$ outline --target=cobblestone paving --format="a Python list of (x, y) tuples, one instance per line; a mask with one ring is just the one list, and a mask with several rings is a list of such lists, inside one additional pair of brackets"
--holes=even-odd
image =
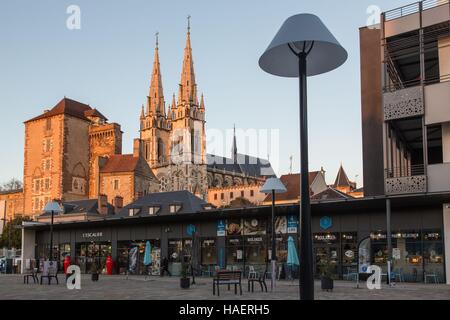
[[(255, 287), (255, 293), (247, 292), (247, 282), (243, 280), (243, 296), (234, 295), (234, 290), (227, 291), (226, 286), (222, 286), (220, 299), (212, 294), (212, 280), (208, 278), (196, 278), (197, 284), (192, 286), (189, 290), (183, 290), (179, 288), (179, 278), (162, 277), (151, 277), (147, 279), (135, 276), (128, 279), (124, 276), (100, 276), (100, 280), (94, 284), (88, 275), (82, 275), (81, 290), (68, 290), (63, 282), (63, 276), (59, 276), (60, 284), (56, 285), (23, 284), (23, 277), (19, 275), (0, 275), (0, 299), (27, 299), (62, 300), (66, 299), (75, 300), (97, 299), (126, 300), (124, 299), (165, 300), (173, 299), (182, 300), (235, 300), (239, 299), (252, 300), (291, 300), (299, 298), (299, 288), (297, 282), (282, 281), (277, 283), (277, 287), (274, 292), (263, 293)], [(340, 281), (335, 281), (335, 289), (331, 292), (324, 292), (320, 290), (320, 282), (316, 282), (316, 299), (323, 300), (444, 300), (450, 300), (450, 286), (431, 284), (398, 284), (394, 287), (384, 287), (380, 290), (356, 289), (355, 283)]]

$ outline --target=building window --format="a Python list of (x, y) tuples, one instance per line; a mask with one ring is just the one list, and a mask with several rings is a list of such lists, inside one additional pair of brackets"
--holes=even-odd
[(241, 196), (243, 199), (245, 195), (244, 191), (241, 191)]
[(139, 213), (140, 209), (138, 208), (130, 208), (129, 211), (129, 216), (131, 217), (135, 216)]
[(153, 207), (149, 207), (149, 215), (155, 215), (160, 211), (160, 207), (158, 206), (151, 206)]
[(118, 179), (115, 179), (114, 182), (114, 190), (119, 190), (119, 188), (120, 184)]
[(214, 200), (217, 200), (218, 198), (218, 196), (216, 192), (214, 195)]
[(52, 125), (51, 122), (51, 118), (47, 118), (46, 121), (46, 129), (47, 131), (51, 130)]
[(44, 152), (51, 152), (52, 148), (52, 143), (51, 139), (45, 139), (43, 143), (43, 146)]
[(182, 205), (180, 204), (174, 204), (170, 205), (170, 213), (176, 213), (180, 211), (182, 207)]
[(50, 180), (51, 179), (47, 178), (45, 180), (45, 191), (48, 191), (50, 188)]
[(221, 193), (221, 200), (224, 200), (224, 193)]
[(234, 193), (232, 192), (230, 192), (230, 199), (233, 199), (234, 197)]
[(254, 197), (254, 190), (250, 190), (250, 196), (253, 197)]

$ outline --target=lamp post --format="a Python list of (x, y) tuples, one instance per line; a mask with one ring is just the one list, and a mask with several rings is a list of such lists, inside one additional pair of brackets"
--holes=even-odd
[(287, 19), (283, 24), (266, 50), (259, 59), (259, 65), (265, 71), (276, 76), (299, 78), (300, 103), (300, 142), (301, 164), (301, 200), (300, 219), (301, 223), (300, 266), (300, 299), (305, 300), (314, 300), (313, 260), (310, 199), (308, 175), (308, 139), (307, 116), (307, 76), (312, 76), (328, 72), (339, 67), (346, 61), (348, 56), (346, 51), (317, 16), (310, 14), (297, 14)]
[(265, 183), (261, 189), (260, 192), (272, 195), (272, 206), (271, 229), (272, 239), (271, 246), (271, 266), (272, 270), (271, 274), (272, 278), (271, 285), (271, 290), (273, 291), (274, 286), (276, 278), (276, 263), (277, 259), (276, 252), (276, 245), (275, 222), (275, 194), (279, 193), (283, 193), (287, 191), (286, 188), (281, 181), (277, 178), (269, 178)]
[(60, 205), (56, 200), (53, 200), (45, 205), (44, 210), (45, 213), (51, 213), (50, 235), (50, 244), (49, 261), (53, 261), (53, 232), (54, 214), (56, 213), (58, 214), (63, 212), (63, 210)]

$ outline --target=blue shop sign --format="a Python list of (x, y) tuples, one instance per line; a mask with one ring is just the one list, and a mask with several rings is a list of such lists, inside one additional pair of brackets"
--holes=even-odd
[(327, 216), (325, 216), (320, 219), (320, 228), (324, 230), (327, 230), (331, 228), (332, 226), (332, 218)]
[(196, 227), (193, 225), (191, 224), (187, 226), (187, 233), (190, 237), (191, 236), (196, 232)]
[(296, 215), (288, 215), (287, 220), (287, 233), (297, 233), (298, 231), (298, 220)]
[(226, 234), (226, 225), (225, 220), (219, 220), (217, 224), (217, 236), (220, 237), (225, 236)]

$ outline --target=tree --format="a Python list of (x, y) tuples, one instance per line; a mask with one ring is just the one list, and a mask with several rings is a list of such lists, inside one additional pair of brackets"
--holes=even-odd
[(24, 188), (23, 187), (23, 183), (19, 180), (15, 178), (13, 178), (8, 181), (0, 185), (0, 191), (12, 191), (16, 190)]
[(239, 208), (252, 207), (256, 205), (249, 200), (243, 197), (239, 197), (237, 198), (230, 202), (231, 203), (223, 208)]
[(30, 217), (17, 217), (7, 223), (3, 230), (3, 232), (0, 238), (0, 247), (6, 247), (9, 249), (13, 248), (20, 249), (21, 247), (21, 240), (22, 236), (20, 227), (24, 221), (30, 221)]

